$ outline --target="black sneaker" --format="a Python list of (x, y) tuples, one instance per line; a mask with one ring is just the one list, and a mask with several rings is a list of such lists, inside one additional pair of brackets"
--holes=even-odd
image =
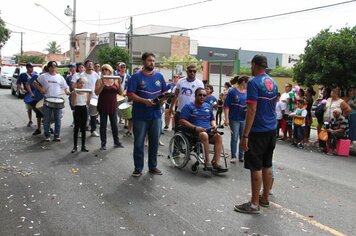
[(166, 126), (165, 125), (164, 130), (168, 130), (168, 128), (170, 127)]
[(32, 121), (29, 121), (27, 125), (27, 127), (31, 127), (33, 123)]
[(121, 142), (116, 143), (114, 144), (114, 148), (124, 148), (124, 147)]
[(142, 173), (140, 170), (136, 169), (135, 169), (132, 174), (133, 177), (139, 177), (143, 174)]
[(83, 146), (81, 148), (82, 153), (83, 152), (89, 152), (89, 150), (85, 148), (87, 147)]
[(105, 151), (103, 150), (107, 150), (106, 147), (107, 146), (101, 146), (100, 150)]
[(71, 151), (71, 153), (73, 153), (77, 152), (77, 147), (74, 147)]
[(150, 169), (149, 172), (150, 173), (156, 175), (162, 175), (162, 171), (157, 168), (152, 168), (154, 169)]
[(260, 213), (260, 209), (259, 206), (255, 207), (252, 206), (251, 202), (248, 202), (240, 205), (236, 205), (234, 206), (234, 210), (241, 213), (252, 214), (258, 214)]
[(32, 135), (36, 135), (41, 134), (41, 130), (37, 129), (36, 129)]

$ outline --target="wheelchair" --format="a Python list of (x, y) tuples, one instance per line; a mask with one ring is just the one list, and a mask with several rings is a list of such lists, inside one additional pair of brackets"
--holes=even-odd
[[(196, 160), (194, 164), (191, 166), (191, 170), (194, 174), (198, 173), (199, 169), (199, 165), (203, 165), (205, 171), (205, 153), (203, 143), (200, 142), (197, 135), (188, 132), (181, 128), (174, 134), (169, 143), (169, 153), (168, 158), (171, 159), (172, 163), (176, 168), (181, 169), (185, 167), (192, 158)], [(225, 154), (223, 144), (222, 146), (222, 152), (219, 158), (222, 158), (221, 163), (227, 169), (227, 155)], [(217, 132), (222, 136), (223, 132)], [(214, 153), (213, 151), (208, 153)]]

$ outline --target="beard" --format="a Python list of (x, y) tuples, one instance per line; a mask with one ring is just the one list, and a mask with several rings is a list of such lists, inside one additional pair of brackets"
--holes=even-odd
[(145, 70), (150, 72), (154, 70), (154, 67), (152, 66), (147, 65), (145, 66), (144, 67)]

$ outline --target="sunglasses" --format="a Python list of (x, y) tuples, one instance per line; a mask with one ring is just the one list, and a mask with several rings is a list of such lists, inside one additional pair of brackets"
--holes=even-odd
[(194, 70), (188, 70), (189, 73), (196, 73), (198, 71)]
[(199, 97), (206, 97), (208, 95), (204, 94), (198, 94)]
[(108, 71), (110, 69), (104, 68), (102, 68), (102, 71)]

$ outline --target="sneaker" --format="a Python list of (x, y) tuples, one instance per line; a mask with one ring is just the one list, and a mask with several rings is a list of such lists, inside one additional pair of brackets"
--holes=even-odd
[(206, 164), (205, 165), (204, 170), (206, 170), (211, 171), (213, 168), (212, 164), (208, 163)]
[(107, 146), (101, 146), (100, 150), (105, 151), (103, 150), (107, 150), (106, 147)]
[(36, 135), (41, 134), (41, 130), (37, 129), (36, 129), (32, 135)]
[(31, 127), (33, 123), (32, 121), (29, 121), (27, 125), (27, 127)]
[(114, 144), (114, 148), (124, 148), (124, 147), (121, 142), (116, 143)]
[(96, 131), (92, 131), (94, 132), (91, 132), (91, 136), (94, 137), (99, 137), (99, 135)]
[(159, 146), (165, 146), (165, 144), (161, 141), (159, 141)]
[(260, 194), (259, 199), (259, 205), (262, 207), (269, 207), (269, 205), (270, 205), (268, 200), (264, 200)]
[(248, 202), (240, 205), (236, 205), (234, 206), (234, 210), (241, 213), (252, 214), (258, 214), (260, 213), (260, 209), (259, 206), (255, 207), (253, 207), (251, 202)]
[(301, 143), (298, 143), (297, 146), (298, 148), (303, 149), (304, 147), (305, 146)]
[(129, 131), (127, 131), (124, 135), (124, 137), (131, 137), (132, 135), (133, 134)]
[(244, 158), (243, 157), (239, 157), (239, 162), (244, 162)]
[(51, 141), (50, 137), (46, 137), (44, 141), (47, 142), (51, 142)]
[(152, 168), (154, 169), (150, 169), (149, 172), (150, 173), (156, 175), (162, 175), (162, 171), (157, 168)]
[(89, 152), (89, 150), (85, 148), (87, 147), (83, 146), (81, 148), (82, 153), (83, 152)]
[(142, 173), (140, 170), (136, 169), (135, 169), (132, 174), (133, 177), (139, 177), (143, 174)]
[(227, 172), (229, 170), (227, 168), (223, 168), (222, 166), (213, 165), (213, 167), (212, 171), (216, 172), (221, 173)]
[(236, 163), (237, 162), (237, 158), (231, 158), (230, 163)]
[(75, 153), (77, 151), (77, 147), (74, 147), (71, 151), (71, 153)]
[(170, 127), (166, 126), (165, 125), (164, 130), (168, 130), (168, 128)]
[(61, 140), (61, 138), (59, 137), (55, 137), (54, 140), (56, 142), (60, 142)]

